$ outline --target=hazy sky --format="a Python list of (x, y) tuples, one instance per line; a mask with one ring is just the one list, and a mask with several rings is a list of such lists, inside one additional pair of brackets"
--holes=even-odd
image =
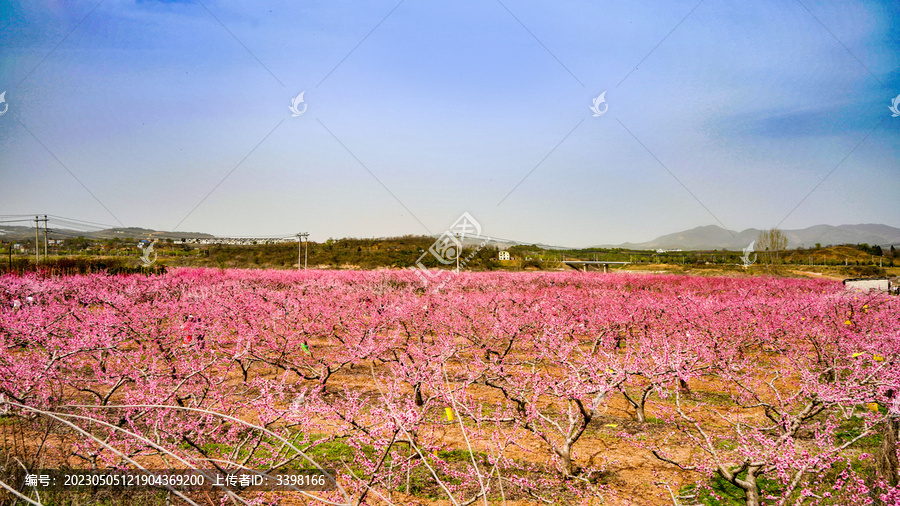
[[(736, 230), (776, 226), (792, 230), (817, 224), (880, 223), (900, 227), (900, 120), (887, 109), (900, 91), (900, 2), (810, 1), (525, 2), (521, 0), (317, 2), (151, 1), (64, 2), (42, 0), (0, 5), (0, 92), (6, 91), (0, 123), (0, 214), (46, 213), (110, 224), (239, 236), (265, 236), (309, 231), (312, 239), (441, 233), (466, 210), (479, 221), (486, 236), (570, 246), (641, 241), (695, 226), (717, 224)], [(605, 90), (607, 113), (595, 118), (591, 110), (592, 100)], [(305, 113), (293, 118), (288, 106), (303, 91)]]

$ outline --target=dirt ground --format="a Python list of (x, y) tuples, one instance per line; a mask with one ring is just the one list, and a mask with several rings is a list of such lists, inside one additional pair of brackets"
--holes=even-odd
[[(610, 396), (605, 412), (590, 423), (585, 433), (576, 445), (576, 463), (581, 466), (594, 466), (605, 470), (603, 483), (608, 487), (603, 504), (650, 506), (672, 504), (669, 493), (662, 484), (667, 483), (676, 494), (683, 485), (696, 481), (700, 477), (658, 460), (648, 451), (622, 438), (621, 434), (657, 440), (662, 438), (668, 433), (664, 426), (656, 423), (638, 423), (622, 395), (617, 393)], [(508, 448), (505, 456), (521, 461), (538, 464), (550, 464), (550, 451), (546, 444), (529, 432), (521, 428), (509, 427), (518, 445)], [(338, 371), (330, 382), (331, 388), (349, 389), (377, 394), (377, 389), (368, 367)], [(440, 443), (448, 449), (466, 450), (467, 444), (458, 423), (445, 423), (436, 429)], [(393, 504), (446, 505), (452, 504), (447, 500), (429, 500), (393, 491), (381, 491), (390, 495)], [(42, 439), (40, 433), (20, 434), (27, 453), (33, 452)], [(474, 394), (488, 405), (501, 401), (499, 394), (485, 387)], [(291, 493), (272, 493), (277, 495), (280, 505), (307, 504), (303, 498)], [(167, 468), (172, 466), (157, 458), (141, 458), (141, 463), (149, 468)], [(676, 458), (689, 456), (684, 448), (669, 446), (663, 448), (671, 456)], [(486, 453), (491, 451), (485, 441), (474, 440), (469, 436), (473, 450)], [(78, 462), (56, 462), (44, 461), (43, 467), (78, 466)], [(695, 382), (689, 386), (696, 395), (713, 386)], [(545, 503), (535, 500), (505, 501), (509, 505), (536, 505)], [(69, 443), (51, 435), (43, 444), (53, 446)], [(242, 381), (239, 373), (229, 374), (229, 383)], [(651, 417), (655, 414), (652, 399), (647, 405), (647, 415)], [(10, 443), (13, 431), (7, 430), (0, 433), (6, 436), (5, 443)], [(262, 376), (275, 377), (275, 372), (255, 371)], [(252, 416), (246, 416), (247, 421), (255, 422)], [(205, 500), (201, 494), (196, 499)]]

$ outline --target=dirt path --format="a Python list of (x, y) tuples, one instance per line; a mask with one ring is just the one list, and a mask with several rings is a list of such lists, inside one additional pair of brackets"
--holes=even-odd
[(798, 270), (791, 270), (792, 273), (806, 277), (820, 279), (830, 279), (839, 281), (843, 281), (844, 277), (837, 277), (820, 273)]

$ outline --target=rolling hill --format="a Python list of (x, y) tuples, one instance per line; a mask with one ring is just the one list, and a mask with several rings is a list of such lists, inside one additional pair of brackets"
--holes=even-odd
[[(900, 245), (900, 229), (880, 224), (836, 225), (819, 225), (797, 230), (782, 230), (788, 239), (788, 248), (811, 247), (818, 243), (823, 245), (860, 244), (879, 245), (883, 247), (893, 245)], [(603, 246), (607, 247), (619, 247), (631, 249), (669, 249), (702, 250), (720, 249), (739, 250), (747, 246), (758, 237), (760, 230), (752, 228), (741, 231), (731, 231), (715, 225), (709, 225), (661, 236), (653, 240), (640, 243), (627, 243), (615, 246)]]

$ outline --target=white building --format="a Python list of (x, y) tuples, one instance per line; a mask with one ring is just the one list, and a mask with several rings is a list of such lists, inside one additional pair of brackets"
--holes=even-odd
[(890, 291), (891, 287), (890, 278), (854, 278), (852, 279), (845, 279), (843, 282), (845, 288), (853, 290), (870, 291), (868, 290)]
[(499, 260), (503, 261), (504, 260), (510, 260), (510, 255), (508, 251), (500, 251), (499, 254)]

